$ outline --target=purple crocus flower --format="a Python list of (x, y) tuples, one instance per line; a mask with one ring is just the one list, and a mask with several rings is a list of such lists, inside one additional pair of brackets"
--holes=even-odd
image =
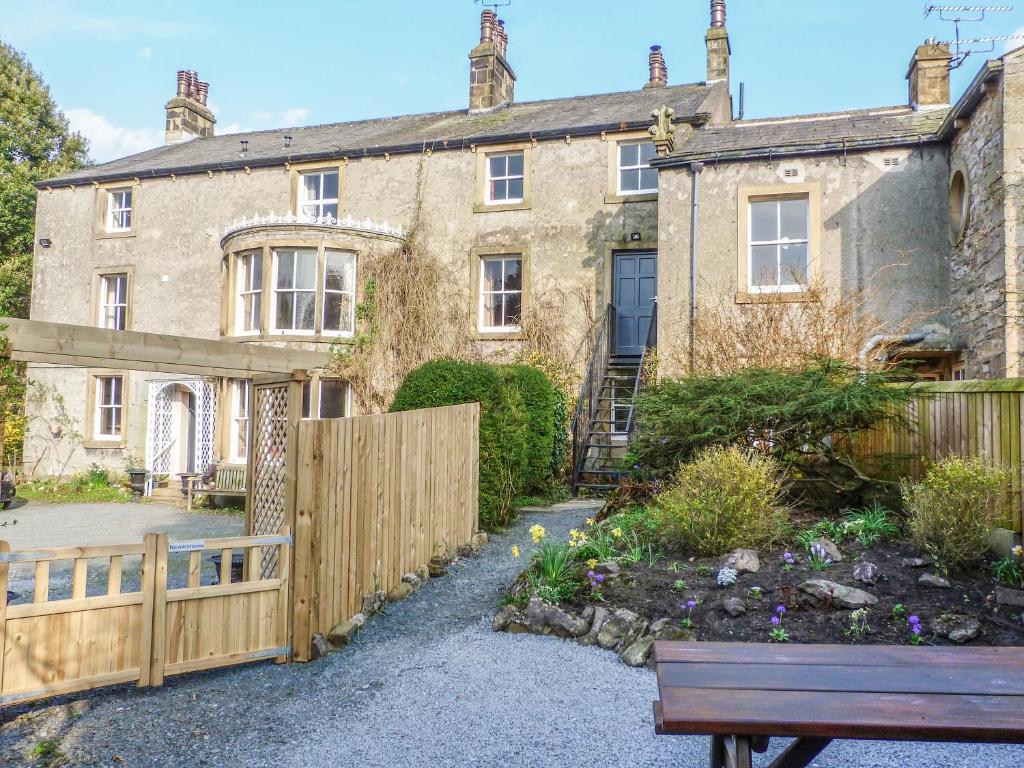
[(791, 565), (795, 563), (795, 559), (791, 552), (787, 551), (784, 552), (783, 558), (786, 563)]
[(781, 604), (776, 607), (776, 614), (781, 617), (783, 615), (787, 612), (787, 610), (784, 605)]
[(776, 626), (780, 624), (781, 620), (779, 616), (772, 616), (771, 619), (771, 624)]
[(687, 608), (692, 610), (696, 605), (696, 604), (695, 600), (691, 599), (687, 601), (686, 606)]
[(920, 624), (920, 620), (918, 616), (916, 615), (912, 615), (908, 617), (908, 623), (912, 625), (919, 624)]

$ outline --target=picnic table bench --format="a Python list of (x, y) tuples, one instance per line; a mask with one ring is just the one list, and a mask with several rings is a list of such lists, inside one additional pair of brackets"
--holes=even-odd
[(653, 650), (660, 696), (654, 704), (655, 727), (658, 734), (711, 735), (710, 768), (750, 768), (752, 752), (766, 752), (770, 736), (797, 738), (772, 764), (770, 768), (804, 768), (834, 739), (1016, 743), (1024, 743), (1024, 647), (944, 647), (807, 645), (658, 641)]
[(192, 500), (194, 495), (203, 494), (214, 496), (239, 497), (246, 498), (246, 481), (247, 467), (243, 465), (222, 464), (216, 467), (213, 482), (209, 484), (202, 484), (199, 477), (189, 477), (186, 490), (187, 502), (187, 511), (192, 511)]

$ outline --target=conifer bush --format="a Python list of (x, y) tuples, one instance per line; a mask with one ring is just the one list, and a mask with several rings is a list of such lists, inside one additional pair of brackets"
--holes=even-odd
[(525, 409), (528, 427), (525, 489), (532, 492), (543, 491), (549, 484), (552, 477), (552, 464), (555, 453), (555, 437), (557, 396), (545, 373), (528, 365), (515, 364), (502, 366), (500, 371), (505, 383), (518, 389)]

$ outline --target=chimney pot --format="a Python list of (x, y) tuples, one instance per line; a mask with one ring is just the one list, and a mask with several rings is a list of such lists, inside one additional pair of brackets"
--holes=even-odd
[(187, 96), (188, 88), (188, 78), (186, 70), (179, 70), (177, 73), (177, 86), (176, 95), (180, 97)]
[(494, 38), (494, 31), (496, 24), (496, 14), (493, 9), (487, 8), (482, 11), (481, 16), (481, 33), (480, 42), (493, 42)]
[(197, 83), (197, 99), (204, 107), (207, 103), (207, 100), (209, 87), (209, 83), (201, 81)]
[(726, 19), (727, 13), (725, 0), (711, 0), (711, 28), (724, 28), (726, 25)]
[(503, 56), (507, 56), (508, 35), (505, 29), (505, 22), (501, 19), (497, 19), (499, 43), (499, 49)]
[(668, 84), (668, 72), (664, 57), (660, 45), (653, 45), (650, 47), (649, 60), (649, 80), (646, 87), (650, 88), (664, 86)]
[(196, 70), (177, 70), (175, 98), (166, 103), (165, 140), (168, 145), (194, 137), (208, 138), (214, 135), (215, 118), (207, 106), (209, 83), (200, 81)]

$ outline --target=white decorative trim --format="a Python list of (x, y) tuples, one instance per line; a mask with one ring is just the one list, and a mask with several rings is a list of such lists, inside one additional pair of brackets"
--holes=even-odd
[(243, 230), (271, 226), (307, 225), (328, 227), (382, 235), (398, 238), (404, 238), (406, 233), (403, 228), (389, 225), (386, 221), (382, 223), (375, 222), (370, 219), (357, 220), (348, 214), (341, 220), (329, 215), (317, 217), (306, 214), (298, 214), (288, 213), (283, 215), (270, 213), (263, 215), (255, 214), (251, 217), (244, 217), (236, 221), (225, 229), (224, 238)]

